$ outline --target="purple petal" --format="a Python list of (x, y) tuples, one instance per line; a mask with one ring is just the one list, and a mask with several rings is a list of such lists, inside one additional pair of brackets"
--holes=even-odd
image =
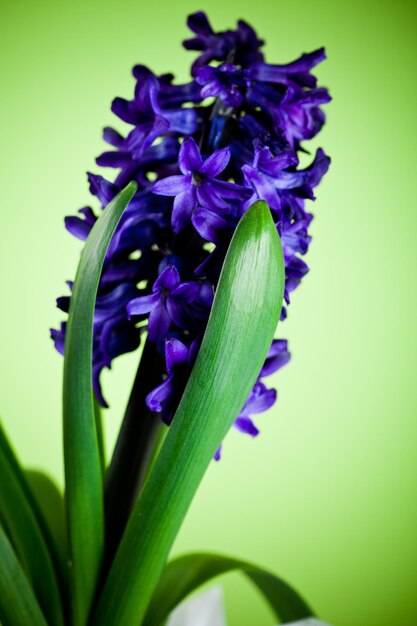
[(216, 151), (205, 160), (202, 166), (200, 171), (205, 174), (209, 178), (214, 178), (226, 168), (230, 160), (231, 154), (229, 147)]
[(195, 282), (184, 282), (174, 289), (171, 293), (172, 296), (179, 298), (185, 303), (190, 303), (194, 301), (197, 297), (200, 290), (200, 286)]
[(148, 336), (149, 340), (158, 342), (165, 339), (171, 325), (171, 318), (164, 304), (160, 303), (151, 310), (148, 322)]
[(181, 341), (174, 337), (171, 337), (166, 340), (165, 347), (165, 354), (167, 370), (170, 375), (175, 367), (183, 363), (187, 362), (188, 356), (188, 348)]
[(178, 161), (180, 170), (183, 174), (189, 174), (194, 171), (199, 171), (202, 166), (202, 160), (200, 152), (198, 147), (195, 141), (192, 137), (188, 137), (188, 138), (184, 140), (180, 148)]
[(152, 289), (153, 293), (158, 292), (163, 289), (166, 290), (171, 291), (177, 287), (180, 283), (180, 277), (179, 273), (177, 269), (174, 265), (170, 264), (163, 270), (155, 282)]
[(193, 212), (197, 205), (196, 189), (194, 186), (190, 186), (186, 191), (176, 196), (173, 205), (172, 217), (171, 219), (174, 232), (177, 233), (183, 229), (190, 221)]
[(260, 431), (256, 427), (251, 419), (247, 417), (240, 416), (235, 420), (234, 425), (239, 431), (252, 437), (256, 437)]
[(191, 176), (175, 175), (174, 176), (170, 176), (159, 181), (152, 187), (152, 192), (158, 195), (173, 196), (183, 193), (188, 189), (191, 183)]
[(118, 132), (114, 129), (110, 127), (106, 127), (103, 131), (103, 138), (105, 142), (117, 148), (121, 148), (124, 143), (124, 137)]
[(261, 378), (271, 375), (286, 365), (290, 361), (291, 355), (288, 349), (288, 342), (285, 340), (274, 340), (266, 358), (264, 366), (262, 368), (260, 375)]
[(215, 184), (213, 184), (208, 180), (203, 180), (200, 185), (196, 189), (196, 193), (199, 205), (205, 208), (214, 210), (219, 209), (227, 209), (228, 205), (227, 201), (222, 198), (217, 191)]
[(187, 21), (187, 25), (192, 31), (198, 35), (208, 35), (213, 34), (213, 30), (206, 15), (202, 10), (188, 16)]
[(132, 300), (127, 304), (126, 308), (129, 319), (134, 316), (147, 314), (156, 306), (159, 301), (159, 295), (155, 293), (153, 294), (136, 298)]
[(175, 386), (173, 382), (173, 377), (169, 376), (166, 380), (148, 394), (146, 398), (146, 403), (149, 409), (153, 412), (159, 413), (164, 410), (164, 405), (168, 399), (172, 396), (175, 390)]

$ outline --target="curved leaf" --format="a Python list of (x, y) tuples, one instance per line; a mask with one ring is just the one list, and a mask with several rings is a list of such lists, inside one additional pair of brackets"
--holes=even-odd
[(200, 553), (182, 556), (170, 562), (165, 568), (155, 591), (143, 622), (143, 626), (162, 626), (171, 611), (193, 591), (215, 577), (238, 569), (243, 573), (255, 584), (266, 599), (275, 613), (276, 617), (282, 621), (288, 620), (292, 621), (311, 616), (313, 612), (299, 595), (286, 583), (272, 574), (246, 562), (220, 555)]
[(59, 541), (51, 524), (47, 512), (38, 499), (39, 493), (31, 482), (28, 476), (28, 472), (24, 472), (21, 467), (17, 457), (8, 440), (0, 421), (0, 449), (9, 463), (9, 467), (12, 472), (15, 479), (18, 483), (31, 510), (36, 519), (41, 530), (50, 554), (53, 561), (61, 592), (62, 601), (66, 607), (66, 600), (67, 578), (68, 578), (66, 553), (63, 544)]
[(173, 542), (200, 482), (214, 454), (245, 402), (258, 376), (272, 340), (280, 314), (284, 287), (284, 264), (278, 235), (267, 204), (261, 201), (251, 206), (241, 220), (234, 234), (225, 260), (207, 327), (195, 365), (168, 434), (127, 526), (99, 602), (94, 624), (110, 626), (128, 626), (140, 624)]
[(6, 626), (47, 626), (47, 624), (27, 578), (1, 525), (0, 526), (0, 622)]
[(73, 622), (77, 626), (84, 626), (90, 610), (103, 557), (104, 539), (103, 485), (102, 470), (94, 410), (92, 382), (92, 350), (95, 301), (101, 272), (107, 249), (120, 217), (132, 198), (137, 188), (136, 183), (130, 183), (105, 209), (91, 231), (83, 250), (77, 271), (70, 306), (65, 345), (63, 400), (65, 474), (67, 511), (71, 567), (70, 578), (71, 582)]
[(17, 553), (27, 573), (44, 614), (51, 623), (62, 626), (64, 621), (58, 584), (52, 560), (48, 548), (33, 512), (4, 452), (0, 448), (0, 516), (3, 521)]
[(54, 544), (60, 547), (61, 557), (64, 561), (66, 570), (68, 568), (67, 561), (67, 543), (66, 520), (63, 496), (56, 485), (50, 477), (44, 473), (39, 471), (29, 469), (25, 471), (25, 476), (36, 500), (39, 508), (50, 530)]

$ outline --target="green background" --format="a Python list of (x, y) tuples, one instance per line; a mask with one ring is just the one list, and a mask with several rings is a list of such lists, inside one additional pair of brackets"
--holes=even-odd
[[(269, 62), (285, 62), (325, 44), (329, 58), (317, 71), (322, 84), (329, 86), (334, 100), (327, 108), (328, 123), (318, 140), (334, 160), (314, 205), (313, 244), (308, 256), (311, 272), (296, 295), (280, 335), (289, 338), (293, 362), (275, 378), (280, 393), (277, 407), (257, 419), (263, 433), (255, 442), (233, 431), (225, 442), (223, 462), (211, 465), (176, 544), (175, 550), (216, 550), (257, 562), (277, 572), (301, 590), (323, 619), (338, 626), (409, 626), (417, 624), (416, 576), (416, 302), (415, 279), (417, 218), (415, 194), (416, 120), (416, 15), (411, 2), (346, 2), (301, 0), (294, 2), (232, 0), (201, 5), (189, 1), (143, 3), (127, 1), (15, 2), (1, 6), (0, 31), (2, 97), (0, 102), (1, 146), (0, 280), (1, 290), (0, 325), (0, 413), (19, 453), (28, 466), (46, 469), (62, 484), (60, 404), (62, 363), (48, 339), (48, 328), (61, 320), (53, 299), (64, 292), (64, 280), (73, 278), (81, 245), (65, 232), (62, 218), (90, 201), (84, 171), (95, 168), (93, 158), (102, 151), (101, 128), (114, 121), (108, 107), (114, 95), (131, 96), (133, 84), (129, 69), (138, 62), (150, 65), (156, 72), (173, 71), (183, 80), (193, 54), (180, 49), (180, 42), (186, 35), (185, 16), (203, 7), (219, 30), (233, 25), (239, 16), (249, 21), (267, 41), (266, 54)], [(247, 582), (234, 575), (224, 580), (230, 626), (268, 626), (274, 620)], [(104, 385), (112, 406), (106, 417), (108, 440), (112, 442), (136, 366), (136, 354), (116, 361), (112, 372), (104, 374)]]

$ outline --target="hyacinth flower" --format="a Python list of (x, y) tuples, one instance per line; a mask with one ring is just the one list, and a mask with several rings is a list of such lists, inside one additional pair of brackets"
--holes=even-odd
[[(7, 625), (162, 626), (189, 593), (218, 574), (240, 569), (259, 589), (281, 621), (294, 621), (314, 614), (297, 592), (269, 572), (238, 559), (212, 554), (193, 554), (165, 562), (207, 466), (227, 452), (222, 442), (231, 428), (255, 439), (264, 421), (260, 416), (277, 401), (277, 389), (267, 381), (291, 360), (287, 340), (275, 337), (277, 323), (286, 319), (293, 293), (309, 270), (303, 258), (311, 243), (309, 206), (331, 160), (320, 148), (305, 167), (300, 165), (300, 154), (308, 151), (308, 141), (320, 131), (325, 119), (321, 106), (330, 100), (326, 89), (318, 86), (312, 69), (326, 57), (322, 48), (285, 65), (267, 64), (261, 49), (264, 43), (251, 26), (240, 20), (234, 30), (215, 32), (203, 12), (190, 15), (187, 23), (194, 35), (183, 43), (186, 49), (197, 51), (188, 83), (177, 85), (172, 74), (157, 75), (141, 64), (133, 68), (135, 86), (132, 99), (115, 98), (111, 110), (127, 127), (125, 132), (105, 127), (103, 138), (111, 146), (95, 160), (99, 167), (116, 170), (115, 175), (88, 172), (88, 185), (95, 203), (64, 219), (67, 230), (84, 244), (75, 280), (66, 281), (70, 291), (56, 300), (66, 318), (50, 333), (56, 348), (64, 357), (63, 416), (67, 545), (60, 544), (34, 495), (4, 434), (0, 431), (0, 470), (7, 477), (0, 512), (0, 620)], [(108, 406), (100, 375), (117, 357), (137, 350), (139, 365), (118, 437), (108, 464), (104, 449), (101, 409)]]

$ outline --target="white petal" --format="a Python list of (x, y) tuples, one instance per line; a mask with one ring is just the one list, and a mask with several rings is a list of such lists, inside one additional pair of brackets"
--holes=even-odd
[(223, 595), (221, 587), (212, 587), (206, 591), (195, 596), (179, 605), (171, 614), (166, 626), (226, 626), (223, 604)]
[(314, 617), (310, 617), (297, 622), (287, 622), (281, 625), (284, 626), (329, 626), (331, 625), (326, 622), (320, 622), (320, 620), (314, 618)]

